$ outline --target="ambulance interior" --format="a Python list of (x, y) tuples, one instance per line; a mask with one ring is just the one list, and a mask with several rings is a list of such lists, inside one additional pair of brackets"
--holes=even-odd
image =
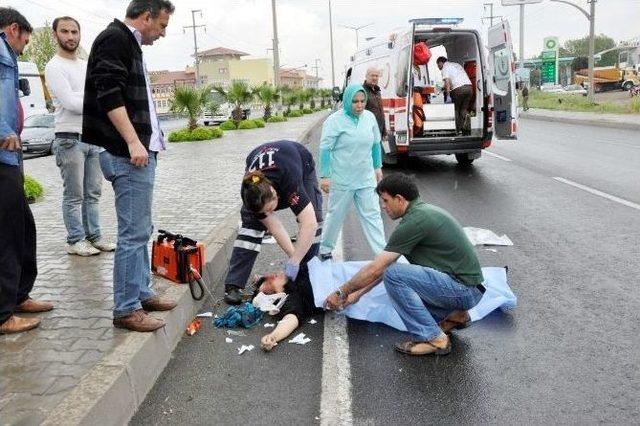
[(431, 57), (426, 65), (417, 65), (412, 62), (412, 106), (419, 108), (421, 103), (424, 117), (413, 115), (414, 131), (414, 137), (448, 137), (456, 135), (454, 104), (451, 99), (444, 100), (444, 84), (441, 72), (438, 68), (436, 62), (438, 57), (443, 56), (452, 61), (462, 65), (472, 83), (473, 93), (470, 110), (471, 133), (466, 136), (477, 137), (482, 137), (484, 120), (482, 108), (484, 99), (481, 54), (479, 47), (479, 41), (475, 33), (471, 32), (455, 31), (457, 32), (438, 32), (416, 33), (415, 43), (425, 42), (431, 51)]

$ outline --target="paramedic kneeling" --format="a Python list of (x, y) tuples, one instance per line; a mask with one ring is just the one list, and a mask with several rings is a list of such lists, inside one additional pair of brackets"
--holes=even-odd
[[(393, 219), (403, 218), (390, 237), (384, 251), (326, 299), (325, 307), (329, 309), (341, 309), (358, 301), (361, 296), (383, 280), (394, 307), (409, 331), (417, 339), (395, 344), (395, 348), (400, 352), (412, 355), (445, 355), (451, 351), (451, 342), (443, 330), (465, 327), (469, 322), (467, 311), (479, 302), (484, 291), (482, 271), (473, 247), (458, 222), (446, 211), (436, 206), (425, 203), (420, 199), (417, 186), (405, 174), (393, 174), (382, 179), (376, 189), (383, 202), (383, 209)], [(405, 256), (411, 264), (404, 264), (396, 262), (401, 255)]]

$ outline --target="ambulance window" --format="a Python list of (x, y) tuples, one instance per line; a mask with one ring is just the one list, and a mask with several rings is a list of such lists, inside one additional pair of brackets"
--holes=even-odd
[(396, 93), (398, 97), (404, 97), (407, 95), (408, 87), (407, 77), (410, 57), (411, 44), (400, 51), (398, 62), (398, 66), (396, 70)]
[(505, 92), (509, 90), (510, 76), (509, 51), (507, 48), (493, 51), (495, 83), (497, 87), (501, 90)]

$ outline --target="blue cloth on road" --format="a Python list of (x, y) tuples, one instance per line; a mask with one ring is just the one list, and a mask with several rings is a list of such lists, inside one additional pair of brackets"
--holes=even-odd
[(246, 302), (239, 306), (232, 306), (228, 308), (224, 315), (218, 318), (214, 319), (214, 325), (219, 328), (222, 327), (233, 328), (238, 327), (251, 328), (260, 322), (264, 315), (264, 312), (256, 308), (250, 302)]
[[(334, 262), (330, 260), (322, 262), (315, 257), (308, 265), (311, 283), (316, 307), (323, 307), (324, 302), (331, 292), (354, 276), (362, 267), (370, 262), (364, 261)], [(515, 308), (517, 304), (517, 298), (507, 283), (506, 268), (502, 267), (485, 267), (481, 269), (485, 280), (483, 284), (486, 290), (478, 304), (468, 311), (472, 321), (478, 321), (498, 308), (505, 311)], [(360, 299), (358, 303), (347, 307), (343, 312), (347, 317), (355, 319), (382, 323), (405, 332), (406, 328), (399, 315), (393, 307), (384, 286), (384, 283), (380, 283)], [(403, 257), (398, 261), (406, 263)]]

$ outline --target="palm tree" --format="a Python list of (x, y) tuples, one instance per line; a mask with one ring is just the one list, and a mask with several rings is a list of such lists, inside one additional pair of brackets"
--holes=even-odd
[(332, 93), (331, 89), (325, 89), (320, 89), (319, 91), (319, 95), (321, 99), (321, 108), (325, 108), (327, 106), (327, 102), (330, 98), (331, 100)]
[(209, 101), (209, 95), (211, 91), (211, 86), (202, 89), (198, 89), (186, 86), (180, 86), (175, 88), (173, 99), (171, 101), (170, 111), (180, 114), (186, 112), (189, 119), (188, 127), (191, 131), (197, 127), (197, 121)]
[(227, 102), (234, 105), (234, 108), (232, 112), (232, 117), (237, 126), (242, 121), (243, 113), (243, 106), (248, 104), (254, 99), (254, 93), (251, 91), (247, 82), (242, 80), (232, 80), (230, 86), (226, 89), (220, 86), (213, 87), (214, 90), (224, 97)]
[(299, 109), (302, 110), (304, 109), (304, 105), (307, 100), (309, 99), (308, 94), (305, 88), (301, 88), (296, 90), (297, 94), (297, 98), (299, 103)]
[(261, 86), (254, 89), (255, 96), (264, 104), (264, 121), (267, 121), (271, 116), (271, 104), (276, 101), (280, 98), (279, 88), (269, 85), (268, 86), (266, 83)]
[(298, 100), (298, 95), (297, 91), (294, 91), (287, 87), (283, 87), (282, 90), (282, 100), (284, 104), (287, 108), (286, 107), (285, 114), (288, 115), (291, 111), (291, 106), (295, 104)]
[(318, 97), (319, 91), (318, 89), (311, 87), (310, 87), (306, 89), (306, 91), (310, 100), (310, 108), (315, 111), (316, 105), (316, 98)]

